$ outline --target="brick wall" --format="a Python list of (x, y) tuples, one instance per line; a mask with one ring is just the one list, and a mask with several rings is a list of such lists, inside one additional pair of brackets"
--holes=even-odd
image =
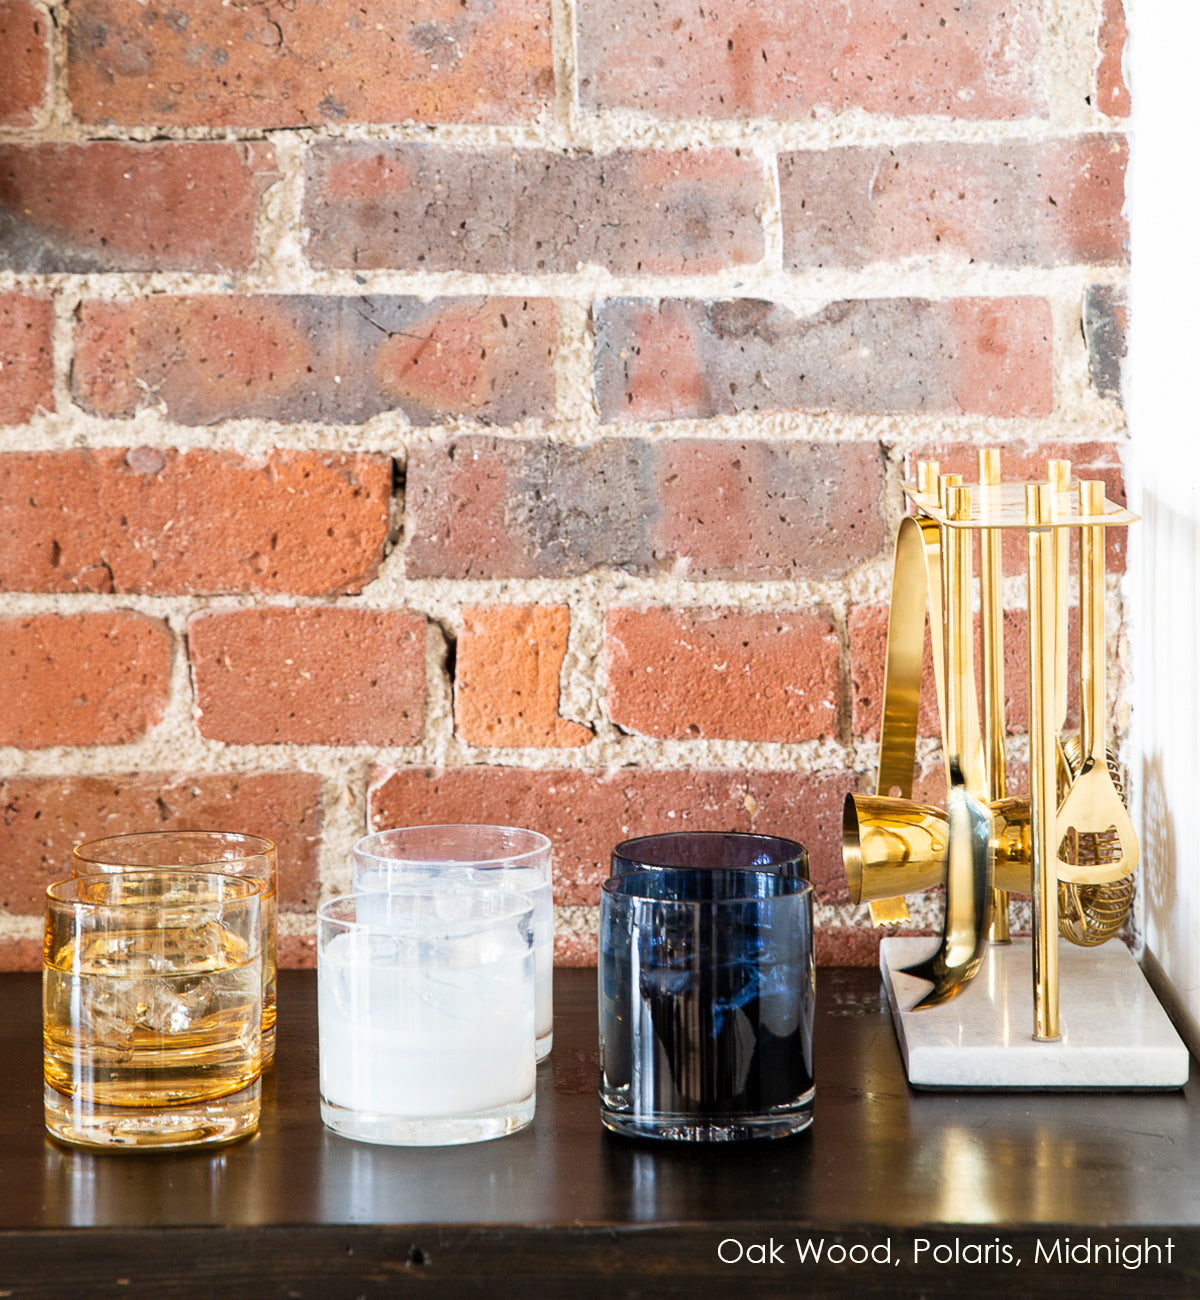
[[(41, 891), (78, 839), (136, 828), (222, 824), (280, 840), (286, 962), (311, 962), (312, 906), (347, 885), (349, 845), (369, 827), (448, 820), (498, 821), (542, 828), (556, 841), (558, 960), (593, 961), (597, 887), (618, 837), (688, 825), (788, 833), (811, 846), (824, 961), (873, 961), (875, 936), (845, 893), (839, 850), (841, 798), (873, 781), (890, 545), (907, 461), (924, 452), (971, 472), (976, 445), (1001, 445), (1014, 471), (1063, 455), (1120, 488), (1127, 234), (1123, 213), (1127, 115), (1121, 0), (897, 0), (889, 6), (664, 0), (428, 0), (385, 7), (331, 0), (216, 5), (209, 0), (0, 0), (0, 810), (0, 965), (37, 964)], [(1021, 632), (1020, 556), (1011, 556), (1010, 625)], [(1013, 707), (1013, 770), (1021, 769), (1023, 710)], [(933, 900), (914, 909), (918, 928), (937, 921)], [(925, 735), (921, 762), (936, 773), (936, 739)]]

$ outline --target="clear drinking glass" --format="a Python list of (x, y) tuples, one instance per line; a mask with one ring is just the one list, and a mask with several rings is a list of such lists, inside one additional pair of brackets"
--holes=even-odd
[(553, 1035), (553, 916), (551, 843), (546, 836), (528, 829), (489, 825), (455, 824), (389, 829), (361, 838), (353, 848), (353, 887), (355, 892), (429, 887), (437, 882), (478, 885), (526, 895), (534, 904), (535, 958), (537, 1001), (537, 1058), (540, 1062), (550, 1054)]
[(273, 1059), (276, 1033), (277, 859), (275, 843), (263, 837), (235, 832), (183, 830), (133, 833), (99, 839), (75, 846), (72, 856), (72, 875), (79, 876), (133, 869), (187, 869), (246, 877), (258, 881), (262, 896), (263, 972), (262, 1058), (265, 1064)]
[(436, 888), (348, 895), (324, 902), (317, 910), (319, 1065), (322, 1120), (334, 1131), (358, 1140), (395, 1145), (447, 1145), (498, 1138), (527, 1126), (534, 1116), (536, 1079), (533, 902), (526, 896), (496, 890), (440, 885)]
[(718, 831), (687, 831), (649, 835), (629, 839), (617, 845), (611, 854), (611, 875), (620, 876), (632, 871), (664, 868), (687, 869), (745, 869), (769, 871), (802, 879), (809, 879), (809, 856), (804, 846), (788, 838), (764, 834)]
[(256, 882), (244, 878), (174, 869), (167, 871), (129, 871), (54, 882), (47, 890), (43, 984), (45, 1123), (51, 1135), (71, 1145), (117, 1150), (202, 1146), (232, 1141), (256, 1131), (260, 1109), (262, 973), (261, 894)]
[(812, 937), (812, 885), (793, 876), (742, 869), (659, 870), (610, 877), (602, 889), (599, 942), (601, 1113), (606, 1128), (631, 1136), (703, 1142), (781, 1136), (801, 1131), (811, 1123), (813, 1100), (812, 1035), (815, 990)]

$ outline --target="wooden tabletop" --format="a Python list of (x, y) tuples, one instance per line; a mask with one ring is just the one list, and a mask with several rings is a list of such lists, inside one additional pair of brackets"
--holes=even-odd
[(595, 971), (556, 972), (555, 1046), (539, 1073), (537, 1116), (529, 1130), (499, 1141), (457, 1148), (399, 1149), (350, 1142), (323, 1129), (318, 1108), (315, 976), (287, 971), (280, 980), (277, 1060), (265, 1082), (262, 1131), (251, 1141), (207, 1154), (95, 1155), (63, 1149), (46, 1139), (42, 1123), (39, 978), (32, 975), (0, 975), (0, 1141), (0, 1297), (242, 1296), (291, 1298), (527, 1296), (866, 1295), (1200, 1295), (1200, 1087), (1162, 1094), (916, 1093), (907, 1086), (877, 971), (822, 970), (818, 973), (817, 1100), (813, 1129), (787, 1140), (697, 1148), (626, 1140), (603, 1131), (597, 1113)]

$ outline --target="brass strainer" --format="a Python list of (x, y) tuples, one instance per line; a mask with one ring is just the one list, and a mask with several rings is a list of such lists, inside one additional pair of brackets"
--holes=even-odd
[[(1126, 921), (1134, 895), (1134, 876), (1133, 872), (1117, 880), (1105, 884), (1090, 885), (1058, 881), (1059, 933), (1077, 946), (1098, 946), (1114, 936)], [(1120, 861), (1123, 852), (1117, 833), (1111, 832), (1071, 834), (1072, 843), (1060, 849), (1061, 854), (1083, 865), (1095, 865)], [(1078, 737), (1071, 736), (1063, 742), (1063, 751), (1072, 775), (1077, 772), (1082, 762), (1082, 747)], [(1114, 784), (1124, 800), (1123, 772), (1111, 751), (1106, 751), (1107, 765)]]

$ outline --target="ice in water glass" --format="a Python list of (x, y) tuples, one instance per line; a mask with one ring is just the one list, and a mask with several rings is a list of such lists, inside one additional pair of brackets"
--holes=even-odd
[(601, 1116), (606, 1128), (630, 1136), (700, 1142), (786, 1136), (811, 1124), (813, 1100), (812, 1036), (814, 997), (811, 884), (792, 876), (742, 869), (663, 869), (611, 877), (602, 888), (599, 942)]
[(255, 835), (224, 831), (166, 830), (111, 836), (77, 845), (72, 852), (72, 876), (80, 876), (133, 869), (186, 869), (247, 877), (257, 882), (262, 895), (261, 918), (263, 945), (262, 1056), (265, 1065), (273, 1059), (276, 1033), (277, 873), (276, 847), (271, 840)]
[(553, 942), (552, 855), (550, 839), (537, 832), (521, 828), (488, 825), (454, 824), (389, 829), (365, 836), (353, 848), (353, 890), (359, 892), (429, 887), (435, 883), (470, 884), (526, 895), (534, 904), (535, 961), (537, 1000), (537, 1060), (544, 1060), (551, 1052), (553, 1032)]
[(257, 1130), (260, 1108), (262, 970), (261, 893), (253, 880), (200, 871), (130, 871), (57, 881), (47, 889), (43, 975), (45, 1123), (53, 1137), (73, 1145), (117, 1151), (204, 1146), (233, 1141)]
[(449, 1145), (502, 1137), (531, 1122), (535, 1106), (534, 904), (525, 894), (443, 884), (434, 888), (352, 894), (326, 901), (317, 910), (319, 1067), (322, 1120), (334, 1131), (354, 1139), (391, 1145)]

